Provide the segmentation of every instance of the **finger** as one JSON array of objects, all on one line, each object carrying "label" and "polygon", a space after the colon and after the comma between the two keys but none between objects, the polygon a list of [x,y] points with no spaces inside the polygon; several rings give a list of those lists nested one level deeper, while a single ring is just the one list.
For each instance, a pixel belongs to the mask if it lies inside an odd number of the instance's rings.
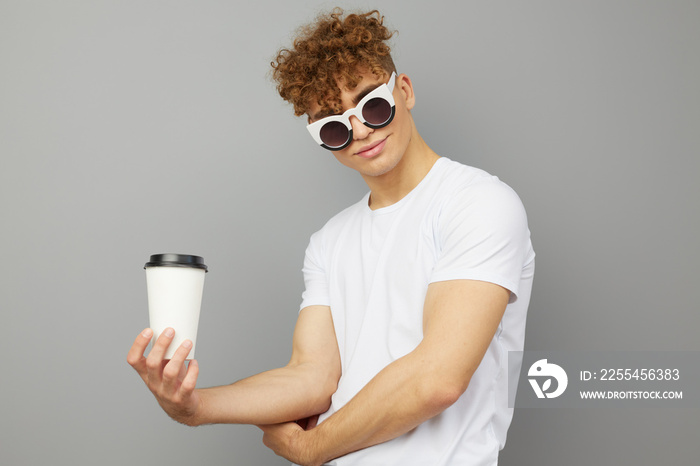
[{"label": "finger", "polygon": [[172,359],[164,367],[162,376],[163,386],[169,393],[173,393],[177,390],[179,379],[181,381],[180,374],[186,372],[185,360],[192,347],[192,342],[189,340],[185,340],[178,348],[173,355]]},{"label": "finger", "polygon": [[263,441],[264,445],[273,450],[275,453],[288,459],[289,447],[291,437],[303,431],[303,430],[296,422],[290,422],[274,425],[258,426],[264,432],[263,437]]},{"label": "finger", "polygon": [[[187,361],[187,358],[192,350],[193,346],[194,346],[191,340],[185,340],[182,344],[180,348],[178,348],[179,351],[183,351],[183,363],[180,367],[180,369],[177,380],[181,383],[186,375],[189,365]],[[176,354],[178,353],[176,350]]]},{"label": "finger", "polygon": [[148,371],[148,381],[151,383],[159,383],[161,379],[164,366],[164,355],[173,338],[175,333],[172,328],[166,328],[157,339],[146,360],[146,364]]},{"label": "finger", "polygon": [[189,363],[185,377],[182,381],[180,389],[183,397],[189,396],[195,389],[198,376],[199,372],[199,367],[197,361],[193,359]]},{"label": "finger", "polygon": [[145,382],[147,375],[146,359],[144,356],[145,350],[151,340],[153,333],[151,329],[147,328],[137,336],[127,355],[127,361],[139,374]]},{"label": "finger", "polygon": [[305,430],[309,430],[315,428],[317,425],[319,417],[319,415],[315,415],[308,418],[307,426],[303,429]]},{"label": "finger", "polygon": [[307,426],[309,422],[309,418],[304,418],[296,421],[295,421],[302,429],[307,430]]},{"label": "finger", "polygon": [[185,362],[180,366],[180,370],[178,374],[177,379],[178,383],[182,382],[186,374],[188,368],[188,364],[186,359]]}]

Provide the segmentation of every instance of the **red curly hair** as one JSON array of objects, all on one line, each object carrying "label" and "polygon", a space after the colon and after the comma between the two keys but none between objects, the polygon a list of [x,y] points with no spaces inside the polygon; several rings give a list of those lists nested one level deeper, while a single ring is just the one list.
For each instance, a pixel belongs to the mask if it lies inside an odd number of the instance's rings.
[{"label": "red curly hair", "polygon": [[312,23],[300,29],[291,49],[284,48],[279,51],[275,60],[270,64],[273,68],[272,78],[277,82],[277,90],[283,99],[293,104],[296,116],[306,114],[314,101],[325,111],[340,113],[342,109],[338,82],[342,82],[348,90],[354,89],[362,79],[358,72],[370,72],[380,79],[396,71],[387,42],[395,33],[383,25],[383,18],[377,10],[359,14],[350,14],[343,18],[343,9],[336,8],[330,13],[321,15]]}]

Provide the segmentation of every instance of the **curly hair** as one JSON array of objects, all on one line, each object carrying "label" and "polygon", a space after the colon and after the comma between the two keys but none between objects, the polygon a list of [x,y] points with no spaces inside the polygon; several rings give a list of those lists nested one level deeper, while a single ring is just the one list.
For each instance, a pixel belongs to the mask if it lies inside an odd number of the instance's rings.
[{"label": "curly hair", "polygon": [[318,16],[314,22],[300,29],[291,49],[284,48],[279,51],[275,60],[270,64],[273,68],[272,77],[277,83],[277,90],[283,99],[293,104],[296,116],[306,114],[314,101],[325,111],[340,113],[342,108],[338,82],[342,82],[343,86],[349,90],[354,89],[362,79],[359,73],[370,72],[379,79],[390,74],[396,70],[387,42],[393,35],[395,31],[389,31],[383,24],[384,19],[377,10],[359,14],[350,14],[343,18],[343,10],[337,7],[332,12]]}]

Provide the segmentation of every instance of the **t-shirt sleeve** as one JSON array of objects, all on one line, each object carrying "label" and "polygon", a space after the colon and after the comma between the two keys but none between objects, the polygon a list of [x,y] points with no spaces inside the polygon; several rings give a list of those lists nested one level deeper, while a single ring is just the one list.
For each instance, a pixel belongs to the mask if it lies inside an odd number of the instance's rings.
[{"label": "t-shirt sleeve", "polygon": [[520,198],[508,185],[494,177],[475,182],[456,191],[442,207],[439,215],[436,236],[438,256],[430,281],[434,282],[458,279],[470,279],[491,282],[504,287],[517,296],[522,268],[535,258],[531,246],[526,214]]},{"label": "t-shirt sleeve", "polygon": [[302,269],[304,278],[305,289],[302,295],[302,302],[300,306],[300,310],[311,305],[330,305],[330,300],[328,283],[323,256],[323,251],[322,230],[312,235],[308,246],[305,253],[304,264]]}]

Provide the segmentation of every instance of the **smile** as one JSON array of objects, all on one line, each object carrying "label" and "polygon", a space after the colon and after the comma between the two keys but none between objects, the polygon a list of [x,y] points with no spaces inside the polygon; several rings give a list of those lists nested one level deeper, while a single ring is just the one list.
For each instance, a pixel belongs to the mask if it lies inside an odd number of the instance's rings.
[{"label": "smile", "polygon": [[374,157],[380,153],[383,149],[385,145],[387,138],[381,140],[363,147],[357,152],[353,154],[363,158],[370,158]]}]

